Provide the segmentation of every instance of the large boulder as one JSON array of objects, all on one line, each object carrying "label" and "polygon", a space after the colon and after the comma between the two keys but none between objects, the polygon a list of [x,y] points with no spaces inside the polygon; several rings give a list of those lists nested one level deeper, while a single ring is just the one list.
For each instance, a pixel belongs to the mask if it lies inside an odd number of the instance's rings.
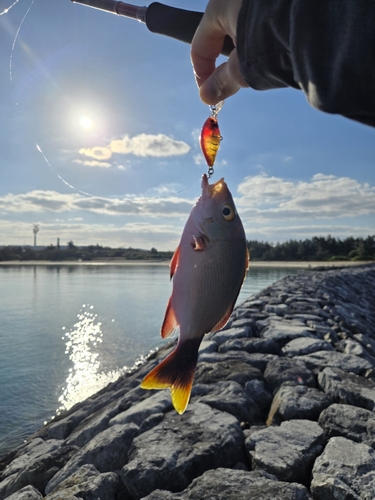
[{"label": "large boulder", "polygon": [[124,483],[134,499],[139,499],[147,495],[156,489],[166,489],[173,492],[180,491],[187,487],[192,480],[207,470],[219,467],[233,467],[239,461],[244,461],[243,446],[244,437],[238,420],[230,414],[216,410],[203,403],[194,403],[189,406],[184,414],[180,416],[173,412],[167,413],[162,422],[151,430],[135,438],[133,444],[128,463],[124,466],[121,473]]}]

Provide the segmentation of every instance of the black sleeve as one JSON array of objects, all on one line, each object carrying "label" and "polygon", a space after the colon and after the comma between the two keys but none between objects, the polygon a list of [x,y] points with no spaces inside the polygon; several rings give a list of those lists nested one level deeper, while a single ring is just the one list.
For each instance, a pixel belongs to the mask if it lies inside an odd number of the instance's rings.
[{"label": "black sleeve", "polygon": [[303,90],[309,103],[316,108],[329,113],[336,113],[375,127],[375,0],[243,0],[237,23],[237,49],[241,71],[247,83],[256,90],[290,87]]}]

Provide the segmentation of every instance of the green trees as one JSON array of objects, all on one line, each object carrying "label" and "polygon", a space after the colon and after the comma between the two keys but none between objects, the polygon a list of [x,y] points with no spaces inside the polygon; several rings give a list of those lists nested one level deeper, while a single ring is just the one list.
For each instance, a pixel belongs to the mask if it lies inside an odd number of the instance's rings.
[{"label": "green trees", "polygon": [[329,236],[325,237],[315,237],[305,240],[290,240],[283,243],[272,244],[267,242],[259,242],[255,240],[248,241],[248,247],[250,252],[251,260],[272,261],[324,261],[347,260],[375,260],[375,235],[364,238],[359,238],[349,237],[343,240]]}]

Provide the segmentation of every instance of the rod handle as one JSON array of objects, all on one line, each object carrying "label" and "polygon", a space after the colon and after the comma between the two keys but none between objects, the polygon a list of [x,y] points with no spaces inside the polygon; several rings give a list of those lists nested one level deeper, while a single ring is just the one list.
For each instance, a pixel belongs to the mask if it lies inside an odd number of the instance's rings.
[{"label": "rod handle", "polygon": [[[203,15],[203,12],[190,11],[168,6],[157,2],[153,2],[148,7],[146,13],[146,25],[151,32],[165,35],[187,43],[191,44],[194,35]],[[227,56],[231,53],[234,48],[233,40],[228,36],[226,36],[221,53]]]}]

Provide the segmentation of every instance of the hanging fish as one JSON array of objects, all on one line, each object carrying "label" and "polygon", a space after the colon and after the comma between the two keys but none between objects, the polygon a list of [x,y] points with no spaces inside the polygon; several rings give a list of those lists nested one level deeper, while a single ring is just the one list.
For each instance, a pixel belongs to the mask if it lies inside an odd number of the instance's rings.
[{"label": "hanging fish", "polygon": [[198,355],[199,346],[205,334],[222,329],[229,319],[245,276],[249,261],[245,233],[230,192],[223,179],[211,185],[205,173],[202,179],[202,194],[193,208],[184,228],[179,245],[171,261],[170,268],[170,275],[173,280],[173,291],[168,303],[160,335],[166,339],[178,326],[180,333],[176,349],[171,353],[145,377],[141,384],[143,389],[159,389],[170,388],[172,403],[177,412],[183,414],[189,401]]},{"label": "hanging fish", "polygon": [[202,128],[200,138],[200,146],[203,154],[206,160],[208,166],[211,167],[214,165],[215,159],[220,145],[221,137],[218,121],[216,116],[210,116],[205,122]]}]

